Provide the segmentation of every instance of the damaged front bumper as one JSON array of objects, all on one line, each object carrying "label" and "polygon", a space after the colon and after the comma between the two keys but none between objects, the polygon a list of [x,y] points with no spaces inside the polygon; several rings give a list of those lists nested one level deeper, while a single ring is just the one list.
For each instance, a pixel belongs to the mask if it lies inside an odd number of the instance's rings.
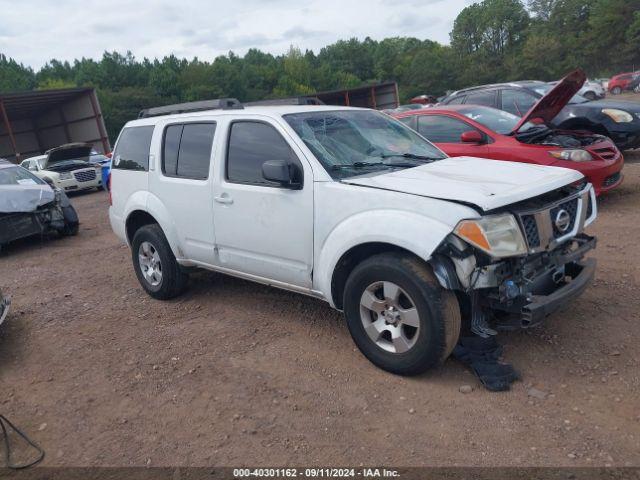
[{"label": "damaged front bumper", "polygon": [[501,262],[500,267],[494,270],[496,288],[480,289],[480,305],[492,314],[496,328],[503,329],[527,328],[538,324],[551,314],[570,302],[584,291],[594,278],[596,265],[595,259],[584,259],[585,255],[596,246],[596,238],[581,233],[571,241],[552,251],[516,260]]},{"label": "damaged front bumper", "polygon": [[580,295],[588,286],[592,281],[595,275],[596,263],[596,259],[588,259],[583,262],[575,262],[567,265],[566,270],[567,275],[571,280],[554,292],[548,295],[531,295],[528,299],[530,303],[524,306],[521,311],[521,319],[523,326],[531,326],[539,323],[548,316]]},{"label": "damaged front bumper", "polygon": [[[432,262],[435,275],[444,287],[458,291],[466,298],[473,329],[474,323],[501,330],[510,330],[530,327],[538,324],[554,312],[569,303],[583,292],[594,279],[596,264],[595,259],[584,259],[585,255],[596,246],[596,238],[583,233],[550,251],[478,265],[474,255],[456,259],[452,258],[435,257]],[[467,278],[466,286],[460,279]]]},{"label": "damaged front bumper", "polygon": [[0,213],[0,247],[13,241],[35,235],[44,235],[51,232],[64,230],[65,222],[63,208],[70,205],[68,198],[61,190],[56,190],[54,201],[38,207],[32,212]]}]

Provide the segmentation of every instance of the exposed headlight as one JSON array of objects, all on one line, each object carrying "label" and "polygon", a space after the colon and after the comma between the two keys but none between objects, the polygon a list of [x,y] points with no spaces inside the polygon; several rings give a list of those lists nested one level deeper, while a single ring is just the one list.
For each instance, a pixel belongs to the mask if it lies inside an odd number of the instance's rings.
[{"label": "exposed headlight", "polygon": [[584,162],[591,161],[594,159],[589,152],[585,150],[579,149],[563,149],[565,150],[550,151],[549,154],[554,157],[558,159],[571,161],[578,162]]},{"label": "exposed headlight", "polygon": [[527,248],[520,228],[514,216],[509,214],[487,216],[472,220],[464,220],[459,223],[453,231],[459,237],[493,257],[505,257],[519,255],[527,253]]},{"label": "exposed headlight", "polygon": [[62,180],[67,180],[72,178],[72,176],[70,172],[61,172],[59,175],[59,179]]},{"label": "exposed headlight", "polygon": [[614,122],[619,123],[628,123],[633,121],[633,116],[629,113],[625,111],[617,109],[611,109],[605,108],[607,109],[602,109],[602,113],[610,117]]}]

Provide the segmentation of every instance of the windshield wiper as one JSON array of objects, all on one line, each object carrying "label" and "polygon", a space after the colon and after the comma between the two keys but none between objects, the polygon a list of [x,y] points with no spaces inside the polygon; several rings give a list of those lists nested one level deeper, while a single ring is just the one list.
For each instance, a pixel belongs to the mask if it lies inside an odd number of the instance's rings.
[{"label": "windshield wiper", "polygon": [[434,157],[415,154],[407,152],[408,153],[388,154],[383,154],[378,156],[383,159],[390,158],[399,157],[411,159],[416,160],[428,161],[432,161],[441,160],[441,157]]},{"label": "windshield wiper", "polygon": [[336,164],[331,166],[331,170],[338,170],[352,168],[356,169],[377,166],[388,166],[382,162],[362,162],[358,161],[350,164]]}]

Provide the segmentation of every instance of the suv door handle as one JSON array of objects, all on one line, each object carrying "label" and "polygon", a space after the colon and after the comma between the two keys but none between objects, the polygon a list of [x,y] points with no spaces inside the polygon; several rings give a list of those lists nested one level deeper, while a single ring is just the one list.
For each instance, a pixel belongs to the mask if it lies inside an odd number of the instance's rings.
[{"label": "suv door handle", "polygon": [[219,203],[224,204],[231,204],[233,203],[233,199],[229,196],[226,194],[221,194],[223,195],[214,197],[214,200]]}]

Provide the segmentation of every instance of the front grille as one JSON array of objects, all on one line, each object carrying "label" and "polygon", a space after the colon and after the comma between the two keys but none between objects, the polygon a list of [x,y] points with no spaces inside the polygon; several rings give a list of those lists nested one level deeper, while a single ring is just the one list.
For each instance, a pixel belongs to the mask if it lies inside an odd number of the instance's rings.
[{"label": "front grille", "polygon": [[559,242],[563,242],[583,229],[585,220],[592,216],[593,208],[591,201],[592,188],[589,186],[573,193],[563,199],[559,199],[533,208],[524,206],[516,210],[529,250],[533,253],[556,247]]},{"label": "front grille", "polygon": [[84,170],[76,172],[74,172],[74,176],[77,181],[80,182],[87,182],[92,181],[96,179],[96,173],[95,169],[90,169],[92,170]]},{"label": "front grille", "polygon": [[607,160],[612,159],[616,157],[616,151],[614,148],[608,147],[604,147],[606,148],[600,148],[594,149],[594,152],[603,159]]},{"label": "front grille", "polygon": [[603,182],[603,187],[609,187],[613,185],[619,181],[621,176],[621,172],[618,172],[605,178]]},{"label": "front grille", "polygon": [[[554,238],[558,238],[570,232],[574,227],[577,216],[578,198],[574,198],[555,207],[550,210],[550,214],[553,230]],[[563,210],[569,214],[570,220],[569,226],[563,230],[560,230],[557,225],[558,214]]]},{"label": "front grille", "polygon": [[540,240],[537,226],[536,221],[534,215],[523,215],[521,218],[526,238],[528,244],[530,248],[535,248],[540,246]]}]

